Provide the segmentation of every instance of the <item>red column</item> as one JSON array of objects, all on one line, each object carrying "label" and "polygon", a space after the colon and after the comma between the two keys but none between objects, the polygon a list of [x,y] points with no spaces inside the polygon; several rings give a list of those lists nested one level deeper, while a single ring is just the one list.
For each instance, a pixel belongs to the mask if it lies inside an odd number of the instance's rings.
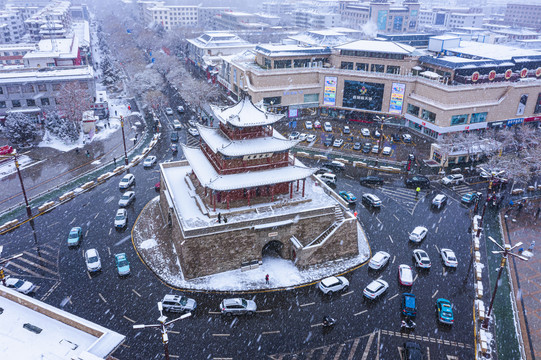
[{"label": "red column", "polygon": [[251,191],[250,188],[247,192],[248,200],[248,206],[249,206],[251,205],[250,196]]},{"label": "red column", "polygon": [[290,182],[290,199],[292,199],[293,189],[293,182]]},{"label": "red column", "polygon": [[298,193],[299,189],[299,180],[297,180],[297,188],[296,190]]},{"label": "red column", "polygon": [[227,202],[227,208],[229,211],[230,207],[230,195],[228,191],[226,198]]},{"label": "red column", "polygon": [[303,198],[305,195],[305,181],[307,180],[303,179],[302,195]]},{"label": "red column", "polygon": [[275,185],[274,183],[271,187],[271,202],[275,201],[274,200],[274,189]]},{"label": "red column", "polygon": [[216,195],[214,194],[212,195],[213,205],[213,210],[216,211]]}]

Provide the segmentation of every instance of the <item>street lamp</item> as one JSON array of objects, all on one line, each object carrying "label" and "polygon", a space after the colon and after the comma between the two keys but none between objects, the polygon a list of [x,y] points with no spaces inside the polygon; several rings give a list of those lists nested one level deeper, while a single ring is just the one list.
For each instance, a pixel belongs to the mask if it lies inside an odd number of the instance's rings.
[{"label": "street lamp", "polygon": [[167,326],[179,320],[184,319],[191,316],[191,312],[186,313],[175,319],[167,321],[167,317],[163,315],[163,307],[161,302],[158,302],[158,308],[160,312],[160,317],[156,320],[158,320],[159,324],[144,325],[144,324],[133,325],[133,329],[154,328],[160,328],[162,335],[162,341],[164,346],[165,360],[169,360],[168,339]]},{"label": "street lamp", "polygon": [[520,242],[511,247],[509,244],[505,244],[502,246],[491,237],[487,237],[502,250],[491,251],[495,254],[501,254],[502,258],[500,264],[500,266],[497,279],[489,306],[487,314],[482,325],[483,329],[488,329],[489,319],[493,305],[493,304],[498,287],[499,282],[504,268],[505,267],[508,255],[518,258],[527,262],[528,258],[524,257],[524,256],[512,253],[512,250],[522,245],[522,242]]},{"label": "street lamp", "polygon": [[127,167],[128,163],[128,160],[126,146],[124,130],[124,120],[122,115],[120,115],[120,119],[122,132],[123,143],[124,147],[125,158],[125,164]]},{"label": "street lamp", "polygon": [[380,140],[378,143],[378,150],[382,151],[381,150],[384,141],[383,126],[385,121],[391,118],[392,117],[380,116],[376,115],[375,117],[380,123],[381,124],[380,129]]},{"label": "street lamp", "polygon": [[[22,252],[18,254],[14,255],[4,259],[0,259],[0,280],[1,280],[3,285],[6,286],[5,276],[4,273],[3,264],[4,264],[10,261],[23,256]],[[2,253],[3,247],[4,246],[0,246],[0,254]]]}]

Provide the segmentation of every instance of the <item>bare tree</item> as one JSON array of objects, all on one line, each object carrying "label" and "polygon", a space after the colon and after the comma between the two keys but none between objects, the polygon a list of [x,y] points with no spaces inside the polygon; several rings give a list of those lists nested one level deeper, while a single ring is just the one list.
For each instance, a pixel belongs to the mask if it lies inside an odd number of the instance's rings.
[{"label": "bare tree", "polygon": [[164,95],[162,91],[156,90],[151,90],[144,93],[143,96],[144,101],[149,105],[156,111],[157,111],[164,107],[168,105],[168,100],[167,96]]},{"label": "bare tree", "polygon": [[78,82],[70,82],[62,85],[59,91],[57,99],[58,107],[64,117],[76,123],[79,130],[83,112],[89,110],[92,103],[92,98],[87,89],[84,89]]}]

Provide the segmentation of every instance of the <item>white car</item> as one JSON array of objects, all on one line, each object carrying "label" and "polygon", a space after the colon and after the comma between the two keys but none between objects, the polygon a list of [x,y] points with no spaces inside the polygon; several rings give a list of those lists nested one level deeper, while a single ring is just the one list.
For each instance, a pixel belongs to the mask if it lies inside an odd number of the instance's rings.
[{"label": "white car", "polygon": [[173,126],[175,130],[181,130],[182,128],[180,121],[178,119],[174,119],[176,120],[173,120]]},{"label": "white car", "polygon": [[409,240],[415,242],[421,242],[426,236],[428,231],[426,227],[420,226],[418,226],[414,228],[414,229],[409,235]]},{"label": "white car", "polygon": [[413,273],[411,267],[405,264],[400,264],[398,270],[398,275],[400,284],[404,286],[412,286],[413,282]]},{"label": "white car", "polygon": [[317,129],[321,128],[321,124],[319,120],[317,120],[313,123],[313,127]]},{"label": "white car", "polygon": [[183,106],[179,106],[178,105],[177,110],[179,113],[184,113],[185,110]]},{"label": "white car", "polygon": [[307,142],[311,142],[315,141],[317,137],[315,136],[317,135],[311,134],[307,136],[306,140]]},{"label": "white car", "polygon": [[157,159],[156,156],[149,156],[144,160],[143,165],[145,167],[149,167],[153,166],[156,162]]},{"label": "white car", "polygon": [[439,194],[435,196],[432,201],[432,206],[436,207],[439,209],[444,205],[446,204],[447,200],[447,196],[443,194]]},{"label": "white car", "polygon": [[299,136],[298,140],[303,141],[305,141],[306,140],[308,135],[304,133],[301,133]]},{"label": "white car", "polygon": [[340,276],[338,277],[332,276],[322,280],[318,285],[319,289],[325,294],[330,294],[341,291],[346,291],[349,286],[349,281],[344,277]]},{"label": "white car", "polygon": [[172,108],[168,107],[165,109],[166,114],[169,115],[173,115],[173,112]]},{"label": "white car", "polygon": [[343,139],[336,139],[333,144],[334,147],[341,147],[343,145],[344,141]]},{"label": "white car", "polygon": [[313,129],[313,125],[311,121],[305,121],[305,128],[308,129]]},{"label": "white car", "polygon": [[198,130],[195,128],[189,128],[188,131],[188,133],[195,137],[200,135]]},{"label": "white car", "polygon": [[372,281],[363,291],[363,295],[367,298],[372,300],[375,299],[381,295],[387,290],[389,286],[387,282],[383,280],[379,279]]},{"label": "white car", "polygon": [[441,180],[442,184],[447,185],[457,185],[463,182],[464,180],[464,176],[461,174],[452,174],[448,175]]},{"label": "white car", "polygon": [[28,294],[32,292],[36,289],[36,286],[32,283],[28,281],[16,278],[10,277],[5,280],[5,282],[7,287],[10,288],[14,289],[19,292],[24,294]]},{"label": "white car", "polygon": [[198,123],[196,121],[192,119],[191,118],[188,122],[190,126],[195,128]]},{"label": "white car", "polygon": [[386,265],[390,257],[390,254],[384,251],[378,251],[371,259],[368,266],[372,269],[376,270],[380,269]]},{"label": "white car", "polygon": [[403,141],[406,143],[410,143],[412,142],[412,138],[411,135],[407,134],[403,134],[402,137]]},{"label": "white car", "polygon": [[88,272],[93,272],[100,271],[101,269],[101,262],[99,254],[97,250],[95,249],[90,249],[85,252],[85,261],[87,268]]},{"label": "white car", "polygon": [[361,130],[361,134],[366,137],[370,137],[370,130],[368,128],[364,128],[362,129]]},{"label": "white car", "polygon": [[377,153],[375,154],[379,153],[379,146],[377,145],[373,145],[372,149],[371,150],[372,153]]},{"label": "white car", "polygon": [[344,126],[343,131],[344,134],[350,134],[351,131],[349,126],[345,125],[347,126]]},{"label": "white car", "polygon": [[388,146],[387,146],[383,148],[382,153],[384,155],[390,155],[392,151],[392,148]]},{"label": "white car", "polygon": [[441,256],[443,261],[444,261],[445,266],[450,267],[456,268],[458,266],[458,262],[455,254],[452,250],[444,248],[443,247],[440,251]]},{"label": "white car", "polygon": [[490,180],[493,177],[499,177],[504,175],[505,173],[505,171],[496,169],[492,170],[488,170],[486,171],[482,170],[480,173],[480,177],[484,179]]},{"label": "white car", "polygon": [[331,122],[325,122],[324,125],[324,130],[328,132],[332,132],[332,127],[330,123]]},{"label": "white car", "polygon": [[420,249],[416,249],[414,250],[413,251],[413,259],[414,257],[416,267],[424,268],[427,269],[431,267],[431,263],[430,259],[428,255],[424,250]]},{"label": "white car", "polygon": [[126,209],[122,208],[121,208],[117,210],[115,217],[114,224],[115,228],[121,229],[125,227],[126,227],[128,218]]},{"label": "white car", "polygon": [[135,184],[135,176],[132,174],[127,174],[120,180],[119,184],[119,188],[122,189],[127,189],[131,186]]},{"label": "white car", "polygon": [[300,133],[296,131],[292,132],[289,136],[289,140],[295,140],[299,139]]},{"label": "white car", "polygon": [[126,191],[121,197],[118,204],[120,208],[121,207],[126,207],[130,205],[135,199],[135,195],[134,191]]}]

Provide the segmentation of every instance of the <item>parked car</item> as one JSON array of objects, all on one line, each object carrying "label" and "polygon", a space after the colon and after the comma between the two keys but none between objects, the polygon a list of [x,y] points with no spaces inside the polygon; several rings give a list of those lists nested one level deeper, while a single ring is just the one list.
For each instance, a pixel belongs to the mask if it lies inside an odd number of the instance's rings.
[{"label": "parked car", "polygon": [[9,288],[15,289],[17,291],[24,294],[28,294],[33,292],[36,288],[36,286],[31,282],[24,280],[12,277],[8,277],[5,281],[6,286]]},{"label": "parked car", "polygon": [[505,171],[497,169],[492,169],[494,170],[481,170],[479,177],[486,180],[489,180],[494,177],[500,177],[504,175],[505,173]]},{"label": "parked car", "polygon": [[339,161],[330,161],[332,162],[327,162],[321,165],[324,167],[329,168],[336,172],[343,171],[345,168],[345,164]]},{"label": "parked car", "polygon": [[336,175],[331,173],[325,173],[316,176],[320,178],[320,179],[328,185],[336,185]]},{"label": "parked car", "polygon": [[416,249],[414,250],[413,251],[413,257],[415,262],[415,266],[418,267],[427,269],[431,267],[431,263],[430,259],[428,255],[424,250],[420,249]]},{"label": "parked car", "polygon": [[292,132],[289,136],[289,140],[295,140],[299,139],[300,133],[296,131]]},{"label": "parked car", "polygon": [[409,235],[409,240],[413,242],[421,242],[426,236],[428,232],[427,228],[422,226],[418,226],[414,228],[414,229]]},{"label": "parked car", "polygon": [[181,130],[182,128],[182,126],[179,120],[178,119],[174,119],[176,120],[173,120],[173,126],[175,130]]},{"label": "parked car", "polygon": [[357,199],[356,200],[356,196],[352,193],[347,191],[340,191],[339,194],[339,196],[343,198],[344,200],[350,204],[355,203]]},{"label": "parked car", "polygon": [[171,144],[171,151],[174,153],[178,152],[178,145],[176,144]]},{"label": "parked car", "polygon": [[299,136],[298,140],[303,141],[305,141],[306,140],[308,135],[305,133],[301,133]]},{"label": "parked car", "polygon": [[395,142],[397,142],[401,140],[400,135],[396,133],[392,133],[394,134],[391,134],[391,140]]},{"label": "parked car", "polygon": [[388,146],[387,146],[383,148],[382,153],[384,155],[390,155],[392,152],[392,148]]},{"label": "parked car", "polygon": [[450,174],[441,179],[441,181],[443,185],[457,185],[463,182],[464,182],[464,176],[461,174]]},{"label": "parked car", "polygon": [[193,128],[189,128],[188,131],[189,134],[195,137],[200,135],[199,131],[197,130],[199,129]]},{"label": "parked car", "polygon": [[481,193],[474,192],[470,192],[462,196],[461,201],[467,204],[470,204],[476,201],[481,195]]},{"label": "parked car", "polygon": [[115,228],[120,229],[126,227],[128,219],[127,213],[126,209],[122,208],[121,208],[119,209],[118,209],[115,216],[114,223]]},{"label": "parked car", "polygon": [[196,300],[180,295],[175,295],[169,294],[171,295],[165,295],[162,301],[162,305],[164,310],[168,312],[178,312],[176,313],[185,312],[191,312],[195,310],[197,306]]},{"label": "parked car", "polygon": [[178,142],[179,140],[179,138],[178,133],[174,132],[172,132],[170,136],[171,141],[174,142]]},{"label": "parked car", "polygon": [[364,297],[369,298],[367,299],[373,300],[377,298],[383,294],[388,288],[389,286],[387,282],[383,280],[379,279],[372,281],[368,286],[367,285],[363,291],[363,293]]},{"label": "parked car", "polygon": [[370,130],[367,128],[362,128],[361,130],[361,134],[365,137],[370,137]]},{"label": "parked car", "polygon": [[372,150],[371,148],[371,152],[376,154],[379,153],[379,146],[377,145],[373,145]]},{"label": "parked car", "polygon": [[313,125],[314,128],[317,129],[321,129],[321,125],[320,121],[316,120]]},{"label": "parked car", "polygon": [[325,122],[324,125],[324,131],[331,132],[332,132],[332,127],[330,123],[331,122]]},{"label": "parked car", "polygon": [[190,119],[189,121],[188,119],[188,123],[190,127],[192,127],[196,128],[198,123],[198,122],[192,119]]},{"label": "parked car", "polygon": [[361,150],[362,146],[360,142],[355,142],[353,148],[353,150]]},{"label": "parked car", "polygon": [[359,180],[360,184],[363,185],[368,185],[366,184],[375,185],[382,185],[385,183],[384,182],[383,178],[376,176],[367,176],[365,177],[361,177]]},{"label": "parked car", "polygon": [[458,262],[455,254],[451,249],[443,248],[440,251],[441,256],[445,266],[455,268],[458,266]]},{"label": "parked car", "polygon": [[412,142],[412,138],[411,135],[407,134],[403,134],[402,137],[403,141],[406,143],[410,143]]},{"label": "parked car", "polygon": [[92,248],[85,251],[85,261],[87,269],[90,272],[96,272],[101,270],[101,262],[99,254],[97,250]]},{"label": "parked car", "polygon": [[432,202],[432,206],[437,208],[439,209],[447,203],[447,196],[443,194],[438,194],[433,198]]},{"label": "parked car", "polygon": [[227,316],[236,315],[243,315],[241,314],[253,315],[257,309],[256,303],[254,301],[241,298],[228,298],[230,299],[225,299],[221,302],[220,307],[221,313]]},{"label": "parked car", "polygon": [[401,306],[402,310],[402,314],[405,316],[415,317],[417,312],[416,299],[415,295],[411,293],[403,293],[402,296]]},{"label": "parked car", "polygon": [[311,129],[313,128],[313,124],[312,121],[305,121],[305,128],[307,129]]},{"label": "parked car", "polygon": [[366,193],[362,195],[362,202],[365,203],[374,208],[379,208],[382,206],[382,202],[381,201],[377,196],[373,194]]},{"label": "parked car", "polygon": [[185,110],[183,106],[178,106],[177,109],[178,113],[179,113],[181,114],[185,112]]},{"label": "parked car", "polygon": [[312,134],[311,134],[307,136],[306,141],[308,142],[312,142],[317,139],[316,135]]},{"label": "parked car", "polygon": [[390,254],[384,251],[378,251],[371,259],[368,265],[370,269],[378,270],[385,266],[387,264],[390,257]]},{"label": "parked car", "polygon": [[343,134],[350,134],[350,127],[346,125],[347,126],[344,126],[343,130]]},{"label": "parked car", "polygon": [[157,159],[156,156],[149,156],[144,160],[143,165],[145,167],[149,167],[153,166],[156,162]]},{"label": "parked car", "polygon": [[135,192],[133,191],[126,191],[121,197],[118,204],[121,207],[126,207],[130,205],[135,199]]},{"label": "parked car", "polygon": [[126,276],[130,274],[130,266],[125,253],[114,254],[116,268],[119,275],[120,276]]},{"label": "parked car", "polygon": [[403,360],[423,360],[423,354],[420,345],[416,343],[412,342],[405,342],[404,345],[405,354],[403,355],[405,356]]},{"label": "parked car", "polygon": [[398,268],[398,276],[400,284],[404,286],[412,286],[413,282],[413,273],[411,267],[405,264],[401,264]]},{"label": "parked car", "polygon": [[68,240],[67,241],[68,247],[75,246],[79,246],[83,236],[82,229],[81,227],[73,227],[70,231],[68,236]]},{"label": "parked car", "polygon": [[133,185],[135,184],[135,176],[132,174],[127,174],[120,180],[119,185],[119,189],[127,189]]},{"label": "parked car", "polygon": [[319,289],[325,294],[331,295],[332,294],[341,291],[347,291],[349,286],[349,282],[346,278],[341,276],[335,277],[336,276],[331,276],[320,281],[318,285]]},{"label": "parked car", "polygon": [[166,114],[169,115],[173,115],[173,112],[172,108],[168,107],[165,109]]},{"label": "parked car", "polygon": [[426,188],[430,187],[430,180],[426,177],[421,175],[417,175],[405,179],[405,183],[407,187],[417,187]]},{"label": "parked car", "polygon": [[322,167],[324,168],[318,168],[320,169],[316,170],[315,175],[318,175],[328,173],[334,174],[334,170],[328,168]]},{"label": "parked car", "polygon": [[341,147],[343,145],[344,141],[343,139],[336,139],[333,144],[333,147]]},{"label": "parked car", "polygon": [[327,135],[329,136],[325,136],[323,140],[323,144],[328,147],[332,145],[333,145],[334,141],[334,136],[332,135]]},{"label": "parked car", "polygon": [[365,153],[369,153],[372,149],[372,144],[367,142],[368,143],[364,143],[362,148],[362,152]]},{"label": "parked car", "polygon": [[438,298],[436,302],[436,310],[438,315],[438,319],[440,323],[451,325],[454,323],[454,317],[451,303],[449,300],[442,298]]}]

